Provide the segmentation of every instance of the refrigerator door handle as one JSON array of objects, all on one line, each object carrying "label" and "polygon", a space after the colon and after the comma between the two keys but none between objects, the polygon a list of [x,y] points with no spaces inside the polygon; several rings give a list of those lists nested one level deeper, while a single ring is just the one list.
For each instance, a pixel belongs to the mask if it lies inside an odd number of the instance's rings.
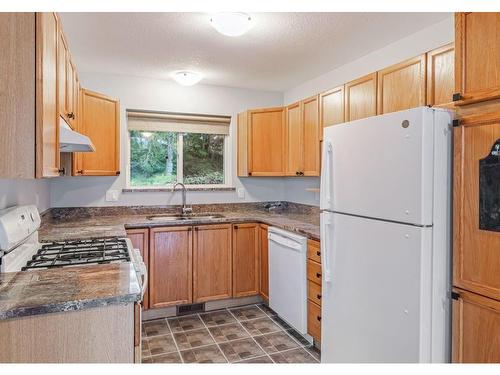
[{"label": "refrigerator door handle", "polygon": [[323,209],[330,209],[333,207],[332,202],[332,183],[331,179],[332,171],[332,156],[333,146],[331,142],[327,140],[325,144],[325,148],[323,154],[323,170],[321,176],[321,185],[320,208]]},{"label": "refrigerator door handle", "polygon": [[321,253],[321,257],[323,272],[323,280],[327,283],[331,283],[331,275],[329,254],[330,240],[330,235],[333,229],[332,225],[331,220],[330,214],[325,213],[324,212],[320,229],[320,234],[321,242],[320,240]]}]

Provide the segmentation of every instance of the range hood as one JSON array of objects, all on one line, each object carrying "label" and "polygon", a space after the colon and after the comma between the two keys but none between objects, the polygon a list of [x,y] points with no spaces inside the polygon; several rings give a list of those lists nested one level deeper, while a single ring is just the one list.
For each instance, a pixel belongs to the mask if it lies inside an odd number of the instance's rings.
[{"label": "range hood", "polygon": [[86,136],[72,130],[70,127],[62,117],[60,117],[60,132],[59,136],[60,144],[60,152],[94,152],[95,148],[90,139]]}]

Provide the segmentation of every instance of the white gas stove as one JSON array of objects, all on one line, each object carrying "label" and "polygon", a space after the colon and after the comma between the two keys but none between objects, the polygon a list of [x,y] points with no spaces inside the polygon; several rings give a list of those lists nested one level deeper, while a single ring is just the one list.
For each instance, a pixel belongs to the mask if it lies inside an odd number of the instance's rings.
[{"label": "white gas stove", "polygon": [[0,211],[0,272],[14,272],[61,267],[78,266],[124,262],[132,262],[144,292],[147,282],[147,271],[139,250],[133,248],[131,241],[127,238],[108,238],[73,240],[56,242],[40,243],[38,237],[38,231],[41,221],[37,207],[33,205],[17,206],[6,209]]}]

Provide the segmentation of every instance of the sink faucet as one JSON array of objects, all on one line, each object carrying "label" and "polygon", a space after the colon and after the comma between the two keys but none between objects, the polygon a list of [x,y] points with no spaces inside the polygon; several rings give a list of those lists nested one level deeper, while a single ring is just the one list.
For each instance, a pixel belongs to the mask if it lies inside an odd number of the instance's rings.
[{"label": "sink faucet", "polygon": [[186,187],[183,183],[179,182],[175,183],[172,189],[172,192],[175,192],[177,186],[180,185],[182,188],[182,214],[184,215],[191,214],[192,212],[192,207],[187,207],[186,202]]}]

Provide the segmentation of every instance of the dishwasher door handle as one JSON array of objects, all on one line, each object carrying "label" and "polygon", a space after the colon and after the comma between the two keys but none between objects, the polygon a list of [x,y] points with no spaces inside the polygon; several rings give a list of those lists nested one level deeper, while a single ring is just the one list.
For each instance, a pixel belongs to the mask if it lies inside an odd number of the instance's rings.
[{"label": "dishwasher door handle", "polygon": [[286,247],[292,250],[300,252],[302,248],[301,244],[287,238],[271,233],[270,234],[269,232],[268,237],[269,240],[278,244]]}]

